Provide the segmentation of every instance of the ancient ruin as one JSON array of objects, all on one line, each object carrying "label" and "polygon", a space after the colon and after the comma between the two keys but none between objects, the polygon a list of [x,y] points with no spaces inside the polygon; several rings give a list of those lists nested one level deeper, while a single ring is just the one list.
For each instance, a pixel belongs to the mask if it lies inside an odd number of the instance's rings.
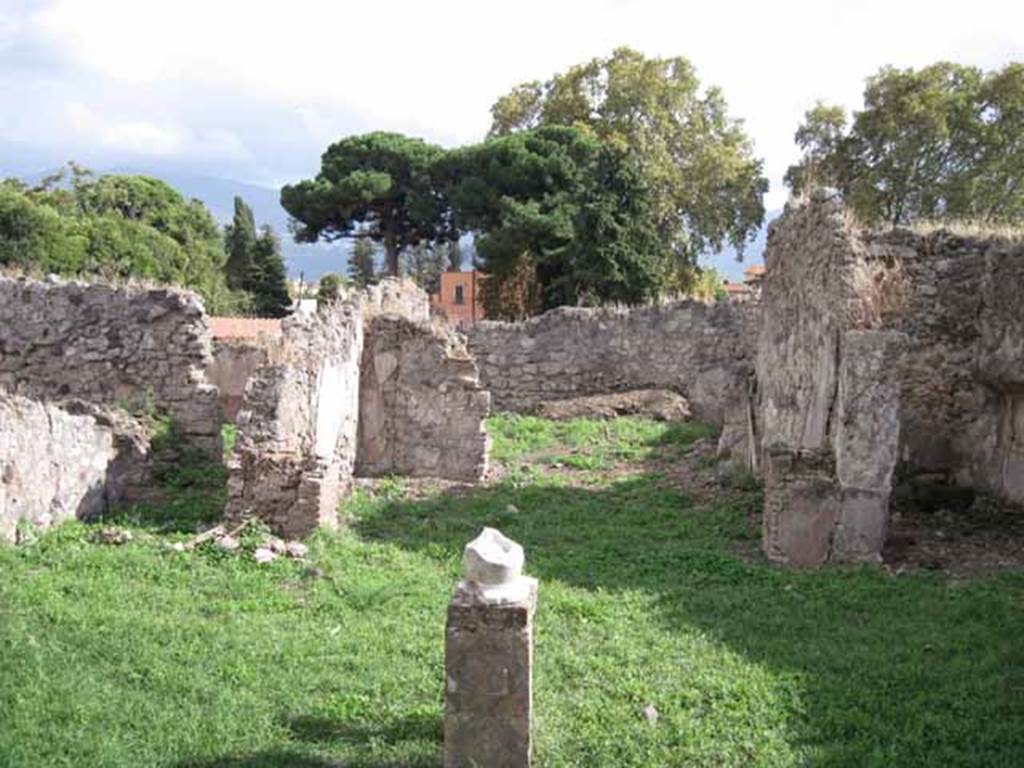
[{"label": "ancient ruin", "polygon": [[[591,408],[611,414],[676,397],[660,411],[702,419],[720,429],[720,457],[764,476],[764,550],[777,563],[810,566],[828,562],[877,561],[886,538],[891,491],[896,480],[919,475],[1019,502],[1024,500],[1024,246],[1008,239],[905,230],[865,231],[852,222],[837,194],[820,190],[803,203],[792,203],[771,228],[759,301],[704,303],[688,301],[638,308],[561,308],[522,323],[482,322],[469,328],[465,337],[431,318],[427,295],[408,281],[389,280],[314,313],[223,332],[212,346],[209,320],[194,295],[173,289],[123,288],[9,278],[0,279],[0,378],[3,458],[0,513],[4,538],[12,538],[18,522],[94,515],[144,483],[151,453],[144,421],[165,418],[173,427],[177,450],[219,461],[221,421],[237,420],[239,442],[231,462],[229,517],[257,516],[292,536],[335,522],[336,506],[356,475],[421,475],[475,483],[486,476],[488,443],[484,420],[493,409],[569,415]],[[44,462],[53,470],[29,489],[29,467]],[[587,402],[610,394],[615,402]]]}]

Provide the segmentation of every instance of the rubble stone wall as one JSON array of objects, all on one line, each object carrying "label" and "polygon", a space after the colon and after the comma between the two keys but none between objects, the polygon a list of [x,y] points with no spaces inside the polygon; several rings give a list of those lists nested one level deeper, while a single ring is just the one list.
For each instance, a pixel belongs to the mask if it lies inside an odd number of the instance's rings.
[{"label": "rubble stone wall", "polygon": [[145,450],[144,439],[134,423],[128,419],[84,403],[53,404],[0,393],[0,541],[14,541],[19,524],[27,524],[38,530],[72,519],[90,518],[102,513],[121,498],[126,484],[138,480],[131,474],[139,468]]},{"label": "rubble stone wall", "polygon": [[485,420],[490,411],[490,394],[481,384],[477,365],[458,336],[446,328],[426,322],[417,322],[398,315],[375,316],[368,328],[363,357],[360,400],[358,474],[372,476],[395,474],[432,477],[471,482],[481,480],[486,472],[489,445]]},{"label": "rubble stone wall", "polygon": [[1001,239],[961,237],[945,231],[922,234],[906,230],[867,233],[850,224],[839,197],[821,190],[809,202],[792,207],[770,227],[762,298],[763,323],[758,346],[756,430],[766,477],[765,549],[773,559],[799,564],[876,558],[884,540],[889,491],[894,473],[944,473],[954,482],[1024,502],[1024,244]]},{"label": "rubble stone wall", "polygon": [[363,341],[363,318],[360,304],[346,302],[314,314],[292,316],[282,322],[282,334],[267,351],[267,360],[249,380],[239,415],[236,448],[229,466],[229,498],[226,513],[229,520],[256,515],[285,536],[305,536],[319,526],[335,526],[337,503],[350,487],[356,450],[360,364]]},{"label": "rubble stone wall", "polygon": [[741,305],[722,301],[710,306],[693,300],[658,306],[634,308],[559,308],[521,323],[481,322],[468,330],[469,348],[479,363],[483,386],[491,391],[496,410],[531,412],[543,402],[582,396],[645,389],[668,389],[686,396],[696,417],[720,425],[738,386],[744,388],[753,368],[758,311],[757,304]]},{"label": "rubble stone wall", "polygon": [[996,238],[962,237],[946,231],[923,234],[899,230],[862,237],[869,271],[897,287],[894,298],[881,310],[881,326],[905,333],[909,341],[901,370],[901,461],[908,470],[947,473],[955,482],[1024,502],[1024,242]]},{"label": "rubble stone wall", "polygon": [[220,461],[220,419],[216,388],[207,382],[204,373],[210,359],[211,342],[208,322],[199,298],[187,291],[174,289],[119,288],[53,280],[41,281],[0,277],[0,390],[40,400],[60,400],[75,398],[94,403],[133,408],[149,405],[170,413],[183,446]]}]

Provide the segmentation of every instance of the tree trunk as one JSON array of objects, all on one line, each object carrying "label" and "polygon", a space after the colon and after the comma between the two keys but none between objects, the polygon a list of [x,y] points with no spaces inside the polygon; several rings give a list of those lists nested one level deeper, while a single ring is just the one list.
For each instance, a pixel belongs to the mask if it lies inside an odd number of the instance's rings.
[{"label": "tree trunk", "polygon": [[390,235],[386,235],[384,239],[386,262],[386,270],[389,276],[395,277],[399,277],[399,251],[394,236]]}]

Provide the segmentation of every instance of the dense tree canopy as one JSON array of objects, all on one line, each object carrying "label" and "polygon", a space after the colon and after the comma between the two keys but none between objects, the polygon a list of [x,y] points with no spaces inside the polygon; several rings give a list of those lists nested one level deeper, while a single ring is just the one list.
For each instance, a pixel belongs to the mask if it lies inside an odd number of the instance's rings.
[{"label": "dense tree canopy", "polygon": [[444,152],[441,148],[416,139],[393,133],[377,132],[346,138],[330,146],[323,155],[321,169],[316,178],[282,188],[281,204],[295,221],[295,236],[298,241],[313,242],[321,238],[328,240],[352,236],[358,228],[360,234],[384,245],[388,274],[398,275],[400,251],[422,242],[438,241],[450,237],[444,201],[434,182],[431,169]]},{"label": "dense tree canopy", "polygon": [[113,175],[94,178],[91,173],[72,165],[69,179],[63,171],[32,188],[15,180],[0,181],[0,265],[14,266],[27,271],[116,280],[138,278],[190,287],[200,293],[211,311],[229,311],[238,307],[239,297],[228,290],[223,273],[225,255],[219,229],[208,210],[198,201],[189,201],[161,181],[147,177]]},{"label": "dense tree canopy", "polygon": [[647,184],[654,190],[655,214],[679,261],[691,266],[701,252],[720,249],[728,242],[741,251],[763,222],[762,194],[768,189],[761,162],[753,157],[751,144],[740,122],[730,117],[722,93],[714,87],[702,91],[691,64],[684,58],[648,58],[628,48],[617,49],[609,58],[597,58],[558,74],[545,83],[533,82],[519,85],[493,105],[491,135],[497,137],[543,125],[586,126],[602,139],[619,146],[635,158]]},{"label": "dense tree canopy", "polygon": [[[607,301],[640,302],[657,295],[671,266],[670,248],[654,216],[655,198],[643,172],[623,148],[600,140],[586,130],[564,127],[545,127],[500,137],[450,153],[437,176],[446,180],[455,226],[473,233],[484,271],[491,276],[487,298],[489,311],[500,316],[519,313],[524,305],[539,310],[561,305]],[[511,305],[501,299],[500,286],[515,281],[532,294],[525,303],[517,292]]]},{"label": "dense tree canopy", "polygon": [[885,68],[867,81],[863,109],[854,113],[850,122],[841,108],[820,103],[808,111],[795,139],[805,153],[800,163],[790,168],[785,179],[794,192],[814,184],[838,186],[849,203],[866,222],[900,224],[920,218],[961,218],[998,222],[1024,221],[1024,64],[1014,63],[994,73],[945,61],[919,70]]}]

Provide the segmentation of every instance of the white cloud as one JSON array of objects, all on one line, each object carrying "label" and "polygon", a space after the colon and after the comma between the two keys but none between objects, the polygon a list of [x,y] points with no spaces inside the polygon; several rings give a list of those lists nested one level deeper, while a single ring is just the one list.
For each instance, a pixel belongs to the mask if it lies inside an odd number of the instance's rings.
[{"label": "white cloud", "polygon": [[[162,3],[133,0],[54,0],[31,17],[34,33],[43,35],[85,75],[104,84],[106,90],[175,84],[185,100],[190,89],[227,89],[281,105],[321,144],[338,137],[338,114],[350,115],[347,123],[403,131],[451,144],[478,139],[486,131],[492,100],[518,81],[545,77],[569,65],[626,44],[653,55],[685,55],[693,61],[703,82],[721,85],[735,115],[745,118],[773,184],[769,207],[782,203],[781,175],[796,153],[791,138],[804,110],[818,97],[855,106],[866,77],[884,64],[921,65],[944,57],[993,67],[1009,58],[1024,58],[1024,5],[998,0],[907,2],[868,0],[860,3],[792,0],[763,3],[728,1],[701,4],[636,0],[482,2],[465,0],[446,2],[343,3],[302,0],[279,3],[195,0]],[[209,125],[186,129],[173,118],[174,103],[162,114],[103,121],[98,136],[174,153],[204,143],[210,151],[240,152],[242,146],[228,136],[213,136],[223,126]]]},{"label": "white cloud", "polygon": [[162,124],[140,119],[111,119],[81,102],[69,102],[65,108],[65,116],[75,136],[73,143],[94,142],[106,147],[133,154],[155,156],[178,156],[183,155],[224,159],[232,159],[246,156],[245,148],[237,135],[222,129],[214,129],[199,133],[171,124]]}]

